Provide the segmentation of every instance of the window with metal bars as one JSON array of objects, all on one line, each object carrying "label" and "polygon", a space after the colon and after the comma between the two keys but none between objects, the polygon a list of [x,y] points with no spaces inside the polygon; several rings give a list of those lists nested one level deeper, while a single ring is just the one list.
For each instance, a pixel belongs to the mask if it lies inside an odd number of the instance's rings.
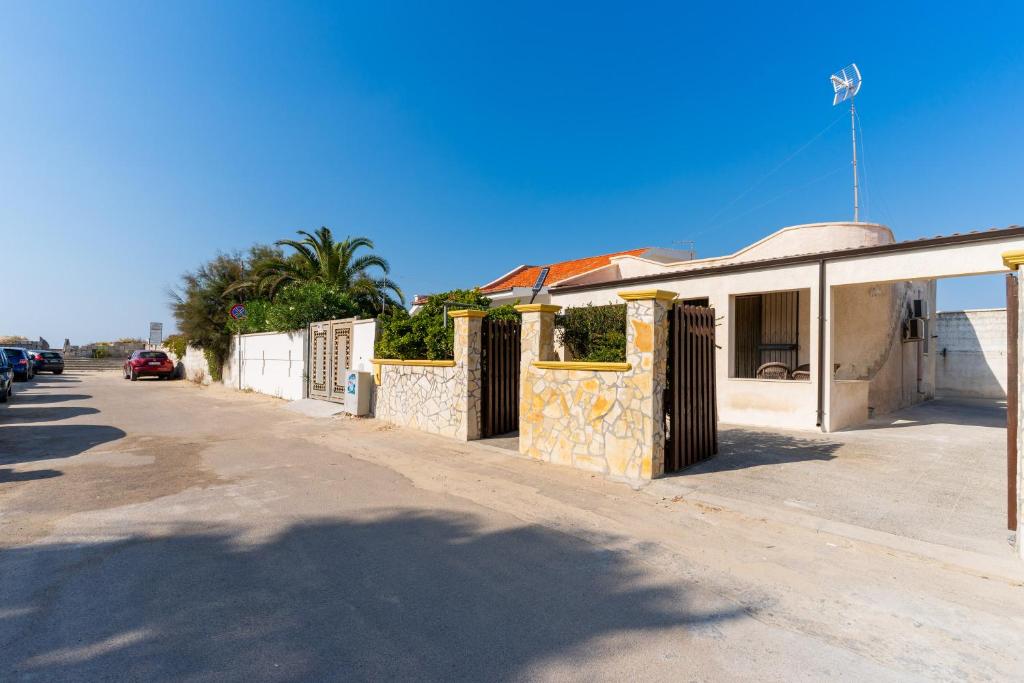
[{"label": "window with metal bars", "polygon": [[[809,366],[801,361],[801,340],[805,341],[809,332],[808,321],[801,319],[801,291],[781,291],[738,296],[734,297],[734,351],[733,378],[809,380]],[[804,290],[803,297],[808,295]]]}]

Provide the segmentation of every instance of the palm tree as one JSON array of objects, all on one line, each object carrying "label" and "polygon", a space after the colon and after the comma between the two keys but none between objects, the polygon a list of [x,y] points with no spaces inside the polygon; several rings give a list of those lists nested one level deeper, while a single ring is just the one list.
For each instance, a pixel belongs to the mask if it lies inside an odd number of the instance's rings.
[{"label": "palm tree", "polygon": [[275,245],[293,248],[294,253],[287,257],[269,256],[255,266],[253,279],[246,283],[239,283],[238,289],[253,289],[271,298],[285,285],[316,282],[333,286],[345,291],[370,310],[380,309],[385,304],[404,305],[404,296],[397,284],[388,278],[390,267],[385,259],[373,253],[357,254],[360,249],[374,249],[374,243],[367,237],[349,237],[336,242],[329,227],[321,227],[314,234],[300,230],[301,240],[278,240]]}]

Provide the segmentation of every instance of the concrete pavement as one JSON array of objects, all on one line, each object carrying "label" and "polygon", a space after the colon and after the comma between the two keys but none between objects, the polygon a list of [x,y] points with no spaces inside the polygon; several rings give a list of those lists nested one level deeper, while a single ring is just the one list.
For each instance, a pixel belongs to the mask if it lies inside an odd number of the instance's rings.
[{"label": "concrete pavement", "polygon": [[178,382],[130,381],[100,374],[41,378],[0,411],[0,672],[6,680],[297,680],[368,679],[478,680],[845,680],[1012,679],[1023,669],[1024,574],[1011,567],[958,564],[715,505],[635,491],[580,472],[530,462],[489,450],[356,419],[303,417],[274,399]]}]

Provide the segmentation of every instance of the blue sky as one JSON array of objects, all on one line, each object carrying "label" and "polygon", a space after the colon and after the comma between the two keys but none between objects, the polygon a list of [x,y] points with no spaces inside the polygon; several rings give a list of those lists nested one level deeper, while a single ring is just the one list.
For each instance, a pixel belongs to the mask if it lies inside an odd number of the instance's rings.
[{"label": "blue sky", "polygon": [[[146,334],[151,319],[172,324],[164,290],[182,273],[221,250],[240,249],[326,224],[337,233],[370,235],[408,295],[483,283],[521,263],[540,263],[640,246],[672,246],[692,238],[703,257],[728,252],[787,224],[850,218],[849,132],[843,107],[832,108],[828,73],[855,60],[866,78],[858,106],[864,130],[865,220],[885,222],[903,239],[1024,222],[1022,107],[1024,5],[1017,3],[753,4],[682,7],[680,3],[429,3],[1,3],[0,24],[0,229],[9,245],[16,230],[26,237],[5,263],[7,288],[30,290],[29,305],[18,308],[10,297],[0,318],[0,334],[44,335],[54,344]],[[1002,284],[990,278],[940,284],[940,308],[1001,306]]]}]

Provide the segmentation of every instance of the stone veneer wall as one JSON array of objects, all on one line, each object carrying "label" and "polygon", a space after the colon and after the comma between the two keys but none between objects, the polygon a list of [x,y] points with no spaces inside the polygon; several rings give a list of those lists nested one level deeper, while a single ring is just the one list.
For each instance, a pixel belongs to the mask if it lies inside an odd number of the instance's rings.
[{"label": "stone veneer wall", "polygon": [[627,302],[627,365],[591,363],[551,363],[551,368],[539,367],[534,362],[556,361],[553,340],[555,306],[535,305],[517,307],[523,315],[519,446],[522,454],[545,461],[602,473],[618,479],[642,482],[664,473],[664,427],[662,403],[667,360],[668,309],[674,293],[654,291],[620,293]]},{"label": "stone veneer wall", "polygon": [[455,324],[454,361],[430,361],[375,359],[377,388],[375,417],[394,424],[462,440],[472,440],[480,437],[481,421],[480,403],[482,392],[481,353],[481,320],[486,313],[480,311],[461,310],[448,312]]}]

